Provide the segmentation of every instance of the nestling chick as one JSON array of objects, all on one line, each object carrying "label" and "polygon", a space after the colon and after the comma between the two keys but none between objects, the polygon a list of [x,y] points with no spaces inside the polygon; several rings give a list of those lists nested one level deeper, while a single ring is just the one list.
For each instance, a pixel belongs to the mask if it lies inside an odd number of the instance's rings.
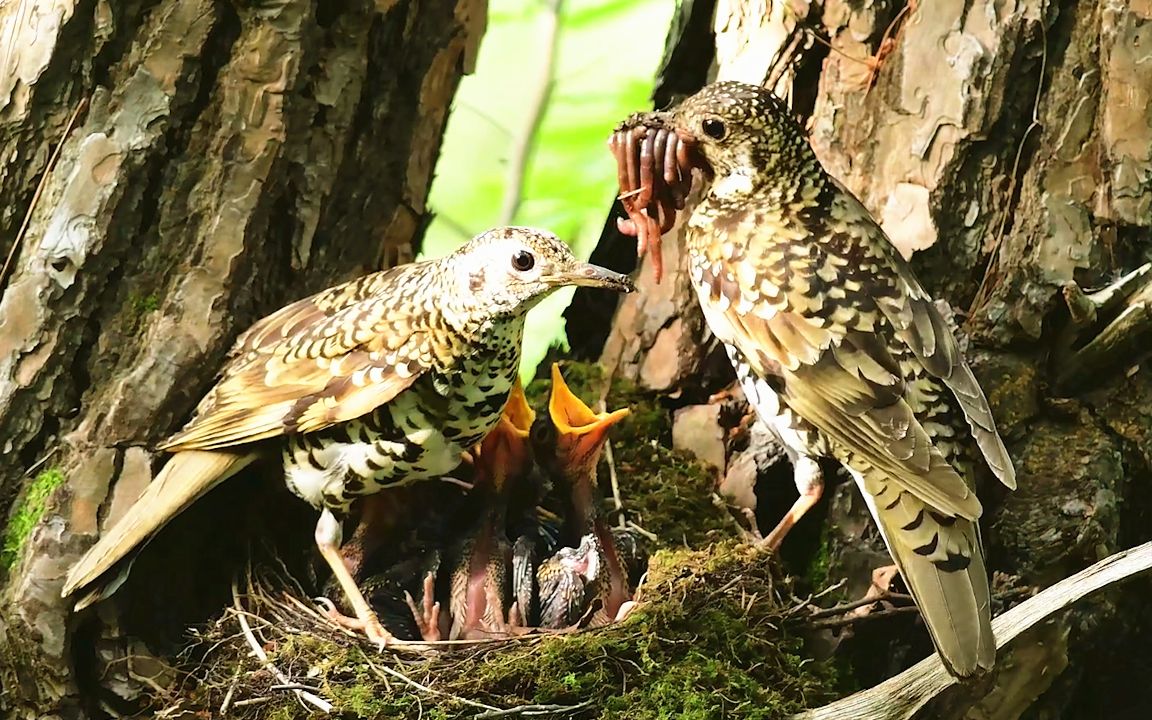
[{"label": "nestling chick", "polygon": [[475,464],[474,485],[469,497],[480,514],[456,555],[457,561],[451,577],[450,604],[452,623],[449,639],[498,636],[512,633],[507,614],[511,600],[509,590],[509,568],[512,548],[506,530],[509,493],[531,469],[532,457],[528,439],[534,416],[517,378],[497,426],[482,442]]},{"label": "nestling chick", "polygon": [[599,570],[594,581],[597,593],[603,605],[603,621],[610,622],[619,618],[631,598],[627,572],[618,554],[612,532],[602,515],[596,475],[596,469],[609,429],[629,414],[627,408],[608,413],[595,413],[567,387],[558,365],[554,364],[552,370],[552,387],[549,402],[550,427],[533,438],[538,462],[560,488],[568,488],[570,506],[562,542],[574,546],[590,533],[595,536]]}]

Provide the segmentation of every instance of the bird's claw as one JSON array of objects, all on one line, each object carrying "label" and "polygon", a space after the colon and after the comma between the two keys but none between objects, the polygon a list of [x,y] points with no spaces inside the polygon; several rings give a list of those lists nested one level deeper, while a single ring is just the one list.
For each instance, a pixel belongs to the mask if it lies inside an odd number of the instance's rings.
[{"label": "bird's claw", "polygon": [[405,590],[405,600],[413,615],[421,634],[422,639],[427,642],[436,642],[442,639],[440,629],[440,603],[434,598],[435,586],[435,576],[434,572],[428,572],[425,577],[423,587],[423,593],[420,605],[417,604],[410,593]]},{"label": "bird's claw", "polygon": [[376,617],[372,617],[364,621],[363,626],[363,632],[376,648],[378,652],[382,652],[387,648],[401,642],[385,629]]},{"label": "bird's claw", "polygon": [[360,619],[356,617],[346,615],[339,611],[332,600],[326,597],[321,596],[313,599],[322,609],[322,614],[329,620],[342,627],[352,630],[363,630],[365,626],[364,622]]}]

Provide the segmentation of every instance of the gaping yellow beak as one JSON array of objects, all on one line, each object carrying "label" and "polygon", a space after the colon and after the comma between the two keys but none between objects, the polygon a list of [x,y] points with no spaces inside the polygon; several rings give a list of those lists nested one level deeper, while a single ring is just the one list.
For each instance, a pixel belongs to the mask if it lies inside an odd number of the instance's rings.
[{"label": "gaping yellow beak", "polygon": [[481,443],[477,469],[482,476],[491,478],[499,489],[508,478],[517,477],[527,472],[531,461],[531,450],[529,442],[530,430],[536,415],[528,403],[518,377],[511,390],[500,420]]},{"label": "gaping yellow beak", "polygon": [[562,375],[558,364],[552,364],[552,386],[549,404],[549,413],[556,431],[557,457],[562,467],[570,471],[594,469],[610,428],[631,413],[626,407],[609,413],[595,413],[578,397],[568,387]]}]

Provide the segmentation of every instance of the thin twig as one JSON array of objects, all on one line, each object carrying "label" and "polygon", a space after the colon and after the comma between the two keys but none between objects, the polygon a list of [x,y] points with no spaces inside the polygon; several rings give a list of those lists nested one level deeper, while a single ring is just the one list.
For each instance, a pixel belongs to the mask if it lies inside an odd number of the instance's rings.
[{"label": "thin twig", "polygon": [[570,714],[588,707],[592,704],[592,700],[587,700],[575,705],[539,704],[522,705],[506,709],[489,711],[472,716],[474,720],[488,720],[492,718],[498,718],[519,716],[530,717],[541,715],[553,716],[559,714]]},{"label": "thin twig", "polygon": [[810,594],[807,598],[803,599],[792,595],[792,599],[796,601],[797,604],[787,610],[786,615],[790,616],[796,616],[805,609],[813,604],[815,600],[826,596],[838,590],[847,584],[847,579],[843,578],[834,584],[825,588],[816,594]]},{"label": "thin twig", "polygon": [[621,528],[626,528],[626,520],[624,508],[614,456],[611,440],[607,440],[604,445],[604,455],[608,468],[611,488],[614,505],[614,509],[617,515],[617,526]]},{"label": "thin twig", "polygon": [[[233,606],[236,611],[236,617],[241,626],[244,636],[252,650],[252,654],[259,659],[266,669],[271,673],[284,685],[292,685],[290,681],[275,665],[269,658],[257,640],[247,620],[247,614],[241,607],[237,582],[233,579],[232,584]],[[313,706],[324,713],[331,713],[334,708],[332,704],[320,697],[308,691],[294,689],[293,691],[299,701]],[[239,702],[234,705],[240,706]]]},{"label": "thin twig", "polygon": [[274,698],[270,696],[262,696],[238,701],[233,704],[233,707],[248,707],[263,704],[272,701]]},{"label": "thin twig", "polygon": [[230,708],[235,691],[238,686],[241,671],[241,667],[238,665],[233,674],[233,678],[222,702],[219,712],[221,717],[225,716]]},{"label": "thin twig", "polygon": [[448,698],[463,704],[489,711],[499,711],[499,708],[435,689],[420,683],[392,668],[374,663],[370,659],[366,659],[366,664],[378,674],[389,676],[399,680],[425,693]]},{"label": "thin twig", "polygon": [[917,605],[904,605],[902,606],[895,606],[862,614],[828,618],[806,623],[806,627],[817,629],[830,629],[847,626],[896,615],[918,612]]},{"label": "thin twig", "polygon": [[799,46],[805,36],[798,22],[789,33],[785,41],[774,56],[763,86],[775,92],[775,88],[791,66],[799,50]]},{"label": "thin twig", "polygon": [[4,287],[7,280],[9,270],[17,250],[21,245],[30,224],[31,218],[50,176],[60,156],[62,149],[78,117],[88,106],[88,98],[83,98],[72,113],[41,177],[22,222],[0,272],[0,288]]},{"label": "thin twig", "polygon": [[643,536],[650,541],[654,543],[659,543],[659,536],[637,524],[635,521],[628,520],[625,527]]},{"label": "thin twig", "polygon": [[538,35],[544,39],[544,57],[537,67],[537,75],[529,90],[529,104],[523,115],[524,123],[518,135],[514,137],[508,161],[508,175],[498,225],[508,225],[512,223],[521,205],[527,166],[539,135],[539,130],[554,87],[554,71],[558,50],[558,40],[560,29],[560,16],[564,0],[548,0],[543,4],[541,26]]},{"label": "thin twig", "polygon": [[899,593],[886,592],[874,597],[866,597],[827,608],[818,610],[804,617],[805,622],[844,614],[853,610],[880,602],[898,601],[908,603],[914,603],[911,595]]},{"label": "thin twig", "polygon": [[1035,129],[1042,127],[1040,119],[1040,107],[1045,87],[1044,80],[1047,63],[1047,30],[1043,19],[1047,11],[1046,5],[1042,10],[1039,25],[1042,41],[1041,63],[1037,90],[1034,99],[1032,116],[1030,123],[1024,132],[1018,145],[1011,173],[1008,175],[1009,186],[998,228],[980,284],[969,308],[966,322],[970,322],[985,303],[995,284],[997,271],[995,266],[1003,240],[1009,218],[1016,216],[1011,207],[1012,199],[1016,195],[1019,185],[1017,176],[1027,140]]}]

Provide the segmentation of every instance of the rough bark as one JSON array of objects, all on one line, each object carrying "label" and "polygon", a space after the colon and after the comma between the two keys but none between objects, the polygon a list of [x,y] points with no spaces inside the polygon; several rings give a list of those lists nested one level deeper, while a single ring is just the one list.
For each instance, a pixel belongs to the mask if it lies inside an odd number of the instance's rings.
[{"label": "rough bark", "polygon": [[[264,313],[335,282],[414,257],[428,212],[426,198],[448,109],[461,73],[470,71],[485,24],[484,0],[368,0],[232,3],[210,0],[61,0],[53,3],[13,2],[0,7],[0,252],[13,254],[0,305],[0,511],[14,522],[49,468],[65,479],[26,538],[20,537],[0,602],[0,708],[7,717],[81,716],[98,702],[111,705],[135,695],[142,675],[162,684],[169,675],[149,663],[142,645],[117,635],[115,612],[102,611],[107,626],[84,625],[80,636],[58,592],[67,568],[100,529],[117,518],[152,476],[155,458],[149,447],[184,421],[238,332]],[[237,519],[203,514],[181,543],[207,556],[217,526]],[[78,697],[82,681],[111,688],[111,695]],[[162,574],[150,580],[160,594],[166,581]]]},{"label": "rough bark", "polygon": [[[714,3],[715,60],[708,78],[767,83],[793,103],[823,164],[860,197],[911,262],[925,287],[952,307],[962,337],[1018,467],[1020,489],[1010,496],[985,486],[985,545],[1000,586],[1044,587],[1113,552],[1148,539],[1152,382],[1145,362],[1148,304],[1146,283],[1121,303],[1077,312],[1079,288],[1101,287],[1152,258],[1147,238],[1152,222],[1152,65],[1139,62],[1152,26],[1149,2],[865,3],[842,0],[786,4],[720,0]],[[714,362],[717,354],[685,280],[677,227],[664,244],[665,280],[653,286],[649,261],[641,261],[639,283],[646,291],[624,299],[601,356],[608,365],[647,388],[695,404],[732,378]],[[1102,672],[1109,644],[1147,642],[1152,618],[1134,599],[1148,587],[1143,579],[1066,614],[1043,658],[1020,658],[1019,668],[1048,667],[1042,686],[1028,684],[1030,711],[1060,718],[1150,700],[1141,672],[1116,658]],[[852,483],[830,487],[823,502],[785,544],[785,556],[828,567],[829,578],[848,577],[847,593],[859,597],[886,555]],[[906,615],[891,622],[873,622],[856,634],[861,684],[871,685],[932,651],[921,628]],[[794,499],[788,467],[782,462],[760,470],[760,518],[772,524]],[[729,447],[729,485],[747,485],[751,462]],[[1072,357],[1097,373],[1061,371],[1061,363]],[[601,244],[629,242],[609,231]],[[1011,649],[1001,664],[1011,668]]]}]

